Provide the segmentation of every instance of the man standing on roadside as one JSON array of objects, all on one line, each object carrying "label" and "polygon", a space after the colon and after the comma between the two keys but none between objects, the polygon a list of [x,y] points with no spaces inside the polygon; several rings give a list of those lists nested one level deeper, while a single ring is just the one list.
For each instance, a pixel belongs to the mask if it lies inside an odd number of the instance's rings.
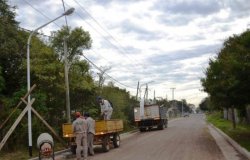
[{"label": "man standing on roadside", "polygon": [[101,116],[103,116],[104,120],[110,120],[113,110],[112,106],[111,105],[108,101],[109,100],[106,100],[99,96],[97,99],[99,104],[101,108]]},{"label": "man standing on roadside", "polygon": [[88,150],[90,155],[94,155],[93,144],[95,132],[95,120],[91,117],[90,117],[89,113],[85,112],[87,113],[84,113],[84,116],[87,121],[87,138]]},{"label": "man standing on roadside", "polygon": [[75,113],[76,119],[73,123],[73,132],[76,138],[75,137],[75,141],[77,146],[76,151],[76,156],[77,160],[80,160],[81,158],[81,152],[83,149],[84,160],[87,160],[87,121],[83,118],[81,118],[81,116],[80,112],[77,112]]}]

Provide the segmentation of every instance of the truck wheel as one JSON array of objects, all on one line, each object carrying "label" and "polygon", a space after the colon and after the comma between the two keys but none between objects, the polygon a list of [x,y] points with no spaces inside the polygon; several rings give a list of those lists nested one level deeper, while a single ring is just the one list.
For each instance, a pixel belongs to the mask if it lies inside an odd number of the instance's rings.
[{"label": "truck wheel", "polygon": [[161,119],[160,123],[159,123],[157,128],[160,130],[163,130],[164,128],[164,121],[162,120]]},{"label": "truck wheel", "polygon": [[76,155],[74,154],[76,154],[76,150],[77,146],[75,145],[71,145],[70,147],[72,154]]},{"label": "truck wheel", "polygon": [[117,133],[116,132],[113,136],[113,144],[115,148],[118,148],[120,145],[120,135]]},{"label": "truck wheel", "polygon": [[110,140],[109,136],[107,136],[103,138],[102,148],[104,152],[108,152],[110,149],[110,148],[109,144]]},{"label": "truck wheel", "polygon": [[141,133],[142,132],[146,131],[146,128],[141,128],[139,129]]},{"label": "truck wheel", "polygon": [[159,124],[161,125],[158,125],[158,129],[161,130],[163,130],[164,129],[163,124]]}]

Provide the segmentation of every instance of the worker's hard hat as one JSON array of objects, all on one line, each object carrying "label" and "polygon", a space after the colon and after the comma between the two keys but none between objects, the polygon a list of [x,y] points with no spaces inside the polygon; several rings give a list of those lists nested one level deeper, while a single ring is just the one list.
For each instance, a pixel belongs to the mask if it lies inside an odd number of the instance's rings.
[{"label": "worker's hard hat", "polygon": [[88,112],[85,112],[84,115],[84,117],[89,117],[90,116]]},{"label": "worker's hard hat", "polygon": [[76,112],[75,115],[76,117],[80,117],[81,115],[81,113],[80,112]]},{"label": "worker's hard hat", "polygon": [[102,100],[102,97],[101,96],[97,96],[96,100],[97,98],[97,101]]},{"label": "worker's hard hat", "polygon": [[97,96],[98,101],[99,99],[103,99],[102,98],[101,96]]}]

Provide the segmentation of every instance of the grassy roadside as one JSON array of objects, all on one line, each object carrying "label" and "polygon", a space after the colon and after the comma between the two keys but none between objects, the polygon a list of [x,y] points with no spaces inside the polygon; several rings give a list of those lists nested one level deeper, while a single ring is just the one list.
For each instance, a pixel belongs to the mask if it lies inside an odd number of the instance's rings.
[{"label": "grassy roadside", "polygon": [[[26,160],[30,158],[29,155],[28,151],[24,149],[22,149],[17,151],[11,152],[6,152],[0,153],[1,160],[16,160],[14,159],[19,160]],[[37,151],[33,151],[33,157],[37,156],[38,154],[38,152]]]},{"label": "grassy roadside", "polygon": [[224,119],[220,117],[222,117],[221,113],[217,112],[216,113],[208,114],[207,115],[207,121],[209,122],[221,130],[226,134],[233,139],[239,144],[243,147],[250,151],[250,125],[244,124],[237,124],[236,129],[233,129],[232,126],[232,122]]},{"label": "grassy roadside", "polygon": [[[34,156],[30,157],[29,158],[29,154],[28,150],[23,147],[23,146],[19,148],[20,149],[11,152],[7,152],[1,151],[0,154],[0,160],[25,160],[39,156],[38,155],[38,148],[37,150],[36,145],[33,144],[33,148],[32,155]],[[65,149],[60,143],[56,142],[55,141],[56,145],[55,143],[55,149],[54,147],[55,152],[61,150]]]}]

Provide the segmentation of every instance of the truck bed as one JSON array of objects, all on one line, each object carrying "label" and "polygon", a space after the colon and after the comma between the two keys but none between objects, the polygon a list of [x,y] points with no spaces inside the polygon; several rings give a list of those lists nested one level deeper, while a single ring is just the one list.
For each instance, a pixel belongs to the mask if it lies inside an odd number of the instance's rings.
[{"label": "truck bed", "polygon": [[96,125],[95,129],[96,133],[95,135],[100,135],[110,133],[118,132],[123,131],[123,121],[121,120],[105,120],[107,121],[102,120],[100,121],[96,121]]},{"label": "truck bed", "polygon": [[[123,131],[123,121],[118,119],[115,119],[111,120],[100,120],[95,122],[95,136],[118,132]],[[73,132],[72,124],[70,123],[64,123],[62,127],[63,133],[63,137],[74,137]]]}]

